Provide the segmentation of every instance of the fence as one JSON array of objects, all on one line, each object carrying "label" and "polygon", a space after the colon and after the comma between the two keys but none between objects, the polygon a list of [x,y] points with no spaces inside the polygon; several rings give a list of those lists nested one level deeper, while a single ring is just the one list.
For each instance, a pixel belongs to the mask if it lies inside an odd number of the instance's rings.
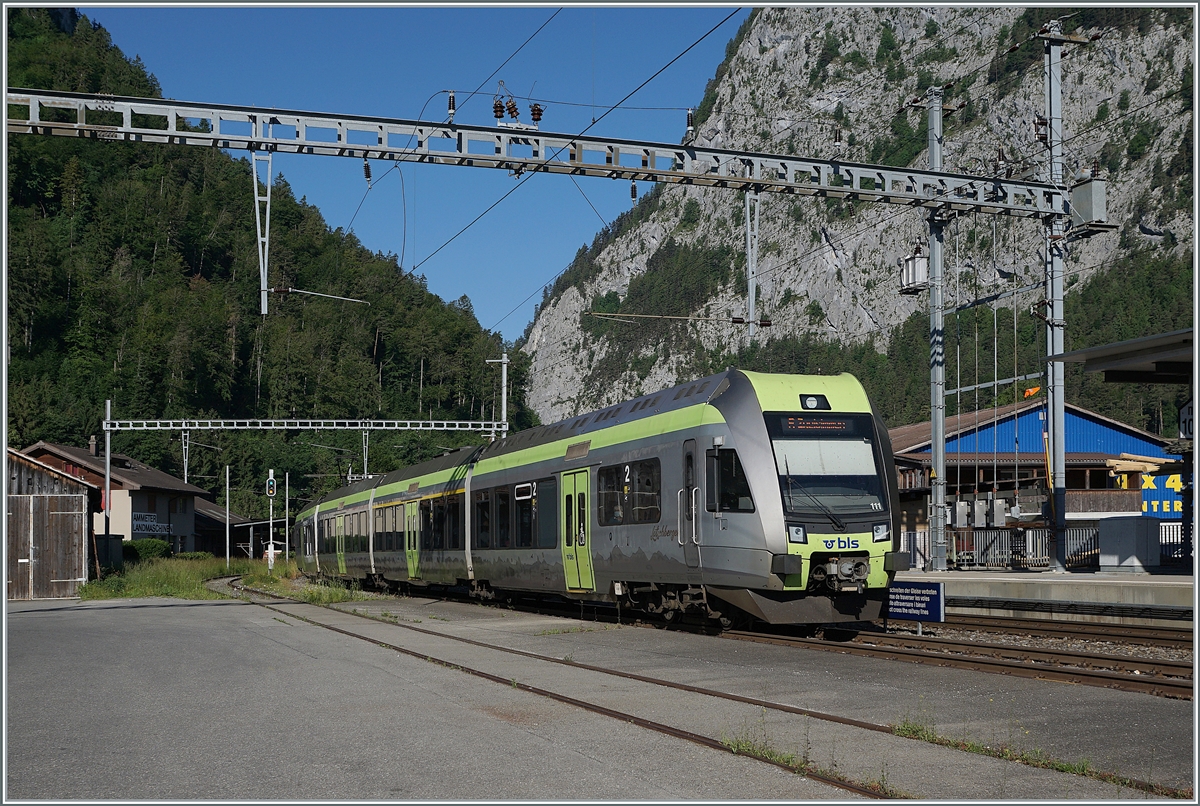
[{"label": "fence", "polygon": [[[1020,529],[947,529],[947,568],[961,570],[1018,569],[1036,570],[1051,567],[1050,546],[1052,530],[1044,528]],[[1098,526],[1082,526],[1067,528],[1066,567],[1073,570],[1099,568]],[[1161,522],[1159,527],[1161,562],[1165,565],[1185,564],[1182,522]],[[930,561],[929,531],[901,532],[901,550],[911,554],[911,567],[916,570],[926,570]]]}]

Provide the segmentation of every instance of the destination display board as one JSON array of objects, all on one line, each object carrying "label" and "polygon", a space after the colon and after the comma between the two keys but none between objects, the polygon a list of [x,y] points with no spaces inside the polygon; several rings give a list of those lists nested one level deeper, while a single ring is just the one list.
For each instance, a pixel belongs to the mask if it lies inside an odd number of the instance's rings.
[{"label": "destination display board", "polygon": [[942,622],[945,618],[945,605],[944,582],[913,582],[896,580],[889,589],[888,610],[888,618],[926,622]]}]

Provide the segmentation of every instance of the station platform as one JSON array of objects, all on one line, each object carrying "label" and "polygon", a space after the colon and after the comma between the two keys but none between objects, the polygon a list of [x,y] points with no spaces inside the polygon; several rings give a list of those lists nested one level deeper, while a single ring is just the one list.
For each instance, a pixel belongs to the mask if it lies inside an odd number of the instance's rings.
[{"label": "station platform", "polygon": [[950,571],[938,572],[907,571],[896,575],[898,581],[945,583],[946,613],[1092,622],[1106,622],[1135,625],[1148,625],[1186,629],[1192,627],[1195,592],[1193,576],[1179,573],[1140,574],[1113,572],[1067,572]]}]

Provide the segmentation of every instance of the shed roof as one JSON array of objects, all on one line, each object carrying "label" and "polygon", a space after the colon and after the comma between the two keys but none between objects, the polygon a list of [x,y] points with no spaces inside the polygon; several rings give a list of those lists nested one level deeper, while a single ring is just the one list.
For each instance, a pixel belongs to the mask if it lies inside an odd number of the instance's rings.
[{"label": "shed roof", "polygon": [[[224,524],[226,512],[224,506],[214,503],[202,498],[195,499],[195,514],[201,516]],[[250,519],[230,511],[229,516],[230,523],[233,525],[239,525],[249,523]]]},{"label": "shed roof", "polygon": [[61,470],[22,453],[13,448],[7,448],[8,454],[10,482],[8,488],[9,494],[20,494],[16,488],[23,489],[24,485],[16,484],[15,479],[18,467],[24,467],[36,469],[66,483],[80,485],[89,489],[98,491],[100,487],[84,479]]},{"label": "shed roof", "polygon": [[[208,491],[177,478],[122,454],[112,453],[110,466],[112,479],[123,489],[140,490],[144,489],[186,493],[201,496],[208,495]],[[70,462],[103,477],[105,460],[100,456],[93,456],[87,449],[61,445],[40,441],[20,452],[36,459],[51,457]]]},{"label": "shed roof", "polygon": [[1194,343],[1193,327],[1186,329],[1072,351],[1053,357],[1065,362],[1083,363],[1085,372],[1104,372],[1106,382],[1132,382],[1186,384],[1192,382]]},{"label": "shed roof", "polygon": [[[991,426],[993,422],[1004,422],[1046,406],[1046,399],[1032,399],[1014,404],[958,414],[946,418],[945,433],[948,441],[958,436]],[[888,429],[895,454],[904,454],[928,449],[931,443],[931,422],[925,422]],[[1096,421],[1107,427],[1165,447],[1171,440],[1069,403],[1066,403],[1065,410],[1081,417]]]}]

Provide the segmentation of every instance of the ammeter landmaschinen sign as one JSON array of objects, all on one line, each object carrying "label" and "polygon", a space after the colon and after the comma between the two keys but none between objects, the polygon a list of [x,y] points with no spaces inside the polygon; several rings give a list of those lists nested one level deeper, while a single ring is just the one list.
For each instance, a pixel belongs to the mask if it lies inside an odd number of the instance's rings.
[{"label": "ammeter landmaschinen sign", "polygon": [[888,608],[888,617],[892,618],[922,622],[943,622],[945,617],[945,606],[944,583],[894,581],[889,589]]}]

